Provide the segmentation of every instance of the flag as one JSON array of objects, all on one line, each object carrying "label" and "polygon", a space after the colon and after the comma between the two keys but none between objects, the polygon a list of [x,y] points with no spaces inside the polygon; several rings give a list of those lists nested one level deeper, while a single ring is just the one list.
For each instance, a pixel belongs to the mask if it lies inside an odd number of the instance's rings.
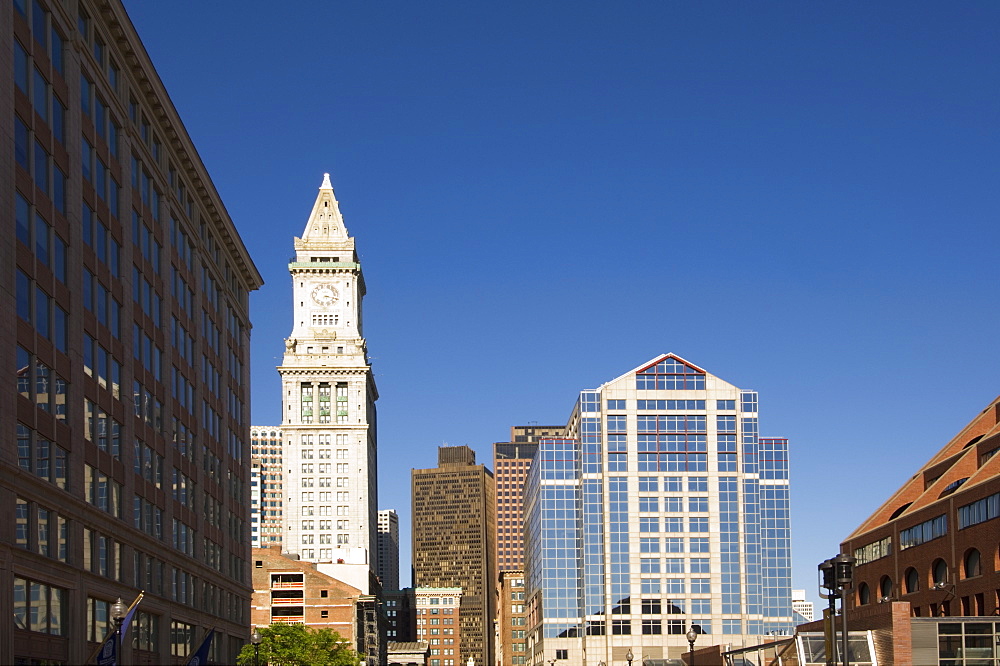
[{"label": "flag", "polygon": [[[116,640],[116,632],[112,629],[86,662],[89,664],[95,664],[98,666],[118,666],[118,645]],[[128,609],[121,625],[121,633],[123,640],[129,625],[134,616],[138,605],[145,593],[141,591]]]},{"label": "flag", "polygon": [[207,633],[201,645],[195,653],[190,657],[185,666],[202,666],[208,662],[208,655],[214,635],[214,626]]}]

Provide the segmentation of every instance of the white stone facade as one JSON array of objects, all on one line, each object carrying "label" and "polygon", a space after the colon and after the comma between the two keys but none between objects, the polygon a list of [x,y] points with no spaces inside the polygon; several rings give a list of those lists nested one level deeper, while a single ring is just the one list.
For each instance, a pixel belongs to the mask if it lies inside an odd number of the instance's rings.
[{"label": "white stone facade", "polygon": [[353,238],[348,235],[327,173],[302,236],[295,239],[296,256],[289,265],[293,286],[294,319],[280,371],[282,382],[282,422],[285,480],[284,551],[297,554],[305,561],[373,565],[377,536],[377,481],[375,421],[377,393],[362,334],[362,302],[365,285]]}]

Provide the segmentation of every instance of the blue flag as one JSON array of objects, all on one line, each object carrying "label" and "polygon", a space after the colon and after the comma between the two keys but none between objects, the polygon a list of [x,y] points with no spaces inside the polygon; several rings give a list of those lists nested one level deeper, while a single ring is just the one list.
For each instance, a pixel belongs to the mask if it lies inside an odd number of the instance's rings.
[{"label": "blue flag", "polygon": [[[118,666],[118,644],[116,640],[116,631],[111,631],[102,642],[88,660],[88,663],[96,664],[98,666]],[[127,629],[135,614],[139,603],[144,595],[144,592],[140,592],[127,611],[121,626],[121,634],[123,641],[126,634]]]},{"label": "blue flag", "polygon": [[208,663],[208,655],[214,635],[214,627],[208,631],[208,632],[201,645],[195,653],[190,657],[185,666],[202,666]]}]

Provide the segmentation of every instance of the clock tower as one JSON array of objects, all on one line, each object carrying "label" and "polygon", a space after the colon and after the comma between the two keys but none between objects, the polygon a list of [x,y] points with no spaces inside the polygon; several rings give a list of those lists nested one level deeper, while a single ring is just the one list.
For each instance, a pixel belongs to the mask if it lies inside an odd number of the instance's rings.
[{"label": "clock tower", "polygon": [[[279,372],[282,380],[283,461],[286,465],[283,549],[307,561],[374,567],[372,559],[377,551],[377,484],[376,401],[378,396],[362,332],[362,301],[366,289],[353,238],[348,235],[328,174],[324,178],[302,237],[294,239],[295,256],[289,265],[293,288],[294,319]],[[367,592],[367,573],[362,587]]]}]

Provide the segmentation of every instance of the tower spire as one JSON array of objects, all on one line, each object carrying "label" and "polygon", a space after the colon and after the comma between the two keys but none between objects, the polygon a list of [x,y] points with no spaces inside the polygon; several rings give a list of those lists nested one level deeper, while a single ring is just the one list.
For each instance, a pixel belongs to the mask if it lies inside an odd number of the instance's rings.
[{"label": "tower spire", "polygon": [[324,177],[311,213],[301,239],[305,241],[332,241],[345,240],[348,235],[334,192],[329,173],[324,173]]}]

